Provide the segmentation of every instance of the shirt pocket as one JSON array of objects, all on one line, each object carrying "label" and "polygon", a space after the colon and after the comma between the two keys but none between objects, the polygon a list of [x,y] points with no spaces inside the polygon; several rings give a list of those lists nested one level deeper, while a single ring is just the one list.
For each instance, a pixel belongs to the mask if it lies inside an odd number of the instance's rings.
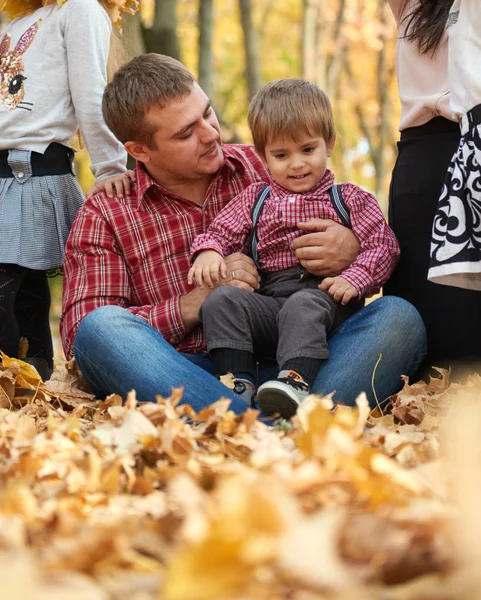
[{"label": "shirt pocket", "polygon": [[300,196],[297,197],[293,196],[285,196],[282,200],[276,203],[276,222],[284,228],[290,228],[297,227],[297,223],[301,220],[304,213],[304,208],[305,200]]}]

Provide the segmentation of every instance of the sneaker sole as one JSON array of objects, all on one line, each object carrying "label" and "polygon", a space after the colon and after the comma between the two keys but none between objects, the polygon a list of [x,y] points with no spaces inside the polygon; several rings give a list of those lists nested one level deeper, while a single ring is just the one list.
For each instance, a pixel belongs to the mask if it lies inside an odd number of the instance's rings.
[{"label": "sneaker sole", "polygon": [[276,414],[283,418],[288,419],[295,415],[299,406],[299,401],[287,393],[284,387],[276,389],[275,384],[271,383],[269,387],[265,389],[259,388],[256,399],[259,406],[262,411],[266,416],[270,416]]}]

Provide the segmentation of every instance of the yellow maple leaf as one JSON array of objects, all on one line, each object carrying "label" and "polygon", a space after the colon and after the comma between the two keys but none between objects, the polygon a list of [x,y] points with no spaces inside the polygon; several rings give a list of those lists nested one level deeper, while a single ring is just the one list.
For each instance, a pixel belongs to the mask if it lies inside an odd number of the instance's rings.
[{"label": "yellow maple leaf", "polygon": [[27,15],[33,12],[42,6],[41,0],[4,0],[2,3],[0,0],[0,10],[7,12],[10,19],[13,19]]},{"label": "yellow maple leaf", "polygon": [[[34,12],[43,6],[42,0],[4,0],[0,0],[0,11],[6,11],[10,19],[13,19],[25,16]],[[134,15],[139,9],[139,0],[107,0],[107,9],[113,22],[116,26],[120,26],[122,15],[124,13]],[[69,0],[55,0],[58,7],[62,6]]]},{"label": "yellow maple leaf", "polygon": [[20,385],[25,385],[27,389],[35,389],[42,381],[42,380],[36,369],[31,365],[19,359],[7,357],[0,349],[0,355],[2,359],[3,368],[6,369],[13,363],[17,363],[20,368],[19,374],[17,377],[17,383]]}]

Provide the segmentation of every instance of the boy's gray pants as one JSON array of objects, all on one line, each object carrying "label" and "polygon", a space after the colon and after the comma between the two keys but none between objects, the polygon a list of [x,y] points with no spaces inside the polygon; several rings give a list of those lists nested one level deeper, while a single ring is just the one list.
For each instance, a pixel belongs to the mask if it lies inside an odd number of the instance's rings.
[{"label": "boy's gray pants", "polygon": [[199,313],[203,327],[208,351],[221,348],[227,348],[248,351],[260,358],[271,358],[275,357],[280,368],[290,359],[298,357],[321,359],[327,359],[329,355],[327,343],[327,335],[349,316],[361,307],[362,303],[353,303],[343,306],[333,300],[329,294],[317,289],[322,278],[312,276],[299,266],[293,268],[265,275],[259,292],[250,292],[229,286],[224,286],[214,289],[204,302]]}]

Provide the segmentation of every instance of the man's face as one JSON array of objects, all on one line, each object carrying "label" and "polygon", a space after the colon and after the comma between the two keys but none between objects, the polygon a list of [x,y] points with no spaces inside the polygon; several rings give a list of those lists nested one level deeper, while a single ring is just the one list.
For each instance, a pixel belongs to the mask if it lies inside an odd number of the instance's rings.
[{"label": "man's face", "polygon": [[218,171],[223,162],[219,124],[208,98],[196,82],[194,83],[191,93],[182,99],[173,100],[163,108],[156,106],[150,108],[144,118],[148,127],[155,132],[152,139],[151,149],[143,146],[148,159],[144,161],[150,174],[165,187],[174,186],[186,182],[208,178]]}]

